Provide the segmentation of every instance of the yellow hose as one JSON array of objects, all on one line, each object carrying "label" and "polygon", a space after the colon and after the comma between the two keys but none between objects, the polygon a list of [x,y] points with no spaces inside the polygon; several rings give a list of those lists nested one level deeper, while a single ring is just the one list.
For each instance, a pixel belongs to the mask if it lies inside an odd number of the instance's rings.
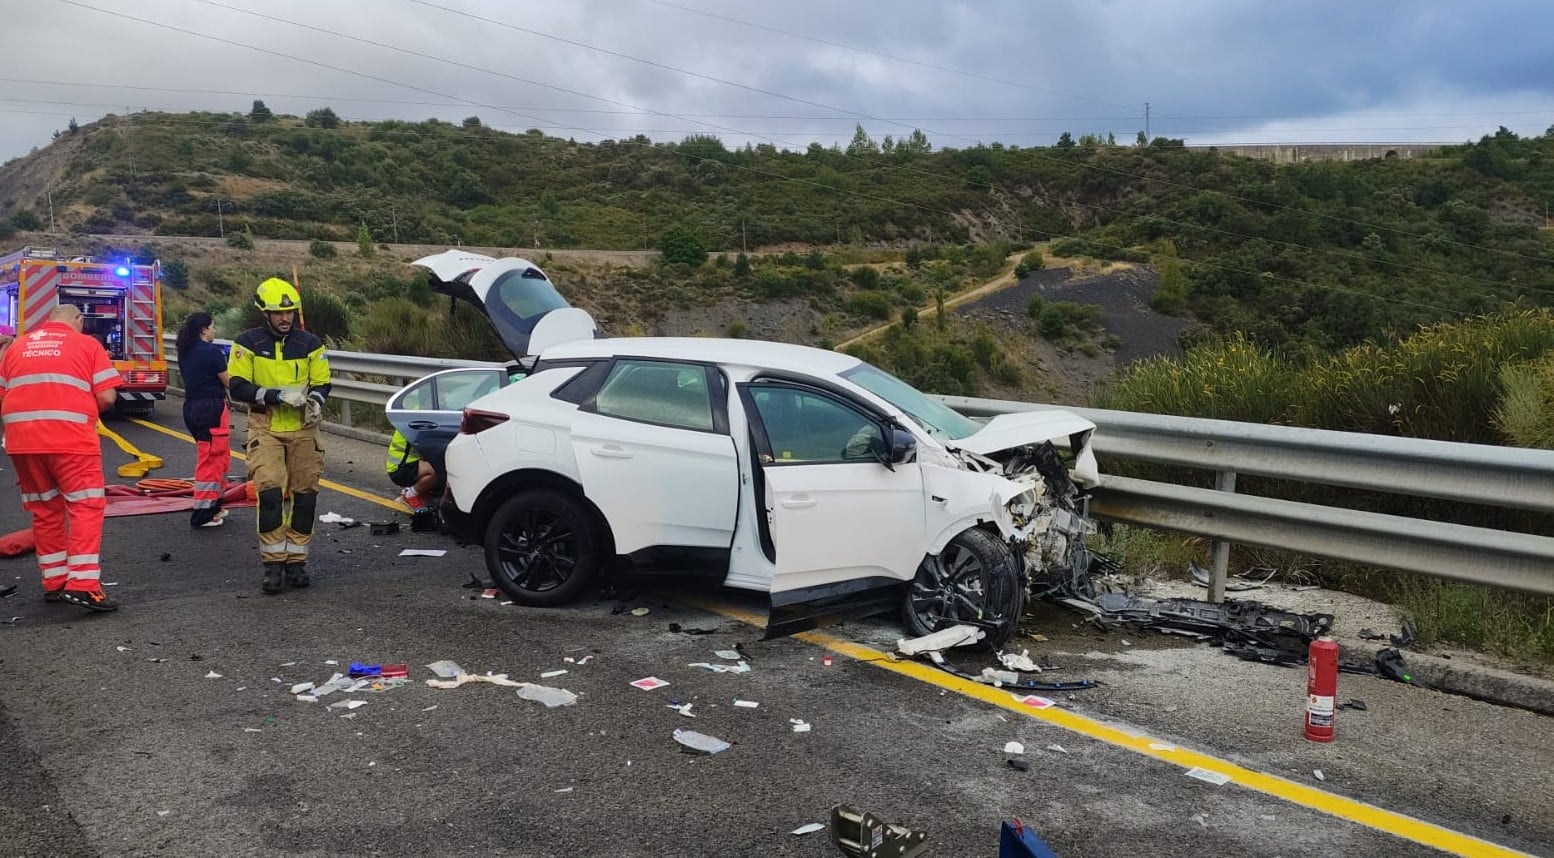
[{"label": "yellow hose", "polygon": [[137,460],[120,466],[117,470],[118,476],[128,478],[143,478],[150,470],[163,467],[163,460],[159,457],[144,453],[136,448],[122,437],[99,422],[97,428],[99,434],[112,440],[122,452],[133,457]]}]

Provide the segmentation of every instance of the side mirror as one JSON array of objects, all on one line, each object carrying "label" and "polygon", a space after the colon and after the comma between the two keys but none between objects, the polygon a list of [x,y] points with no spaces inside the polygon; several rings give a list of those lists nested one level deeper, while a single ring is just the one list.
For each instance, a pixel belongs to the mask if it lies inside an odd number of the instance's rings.
[{"label": "side mirror", "polygon": [[899,427],[890,427],[887,454],[887,465],[905,464],[915,461],[916,455],[916,438],[908,431]]}]

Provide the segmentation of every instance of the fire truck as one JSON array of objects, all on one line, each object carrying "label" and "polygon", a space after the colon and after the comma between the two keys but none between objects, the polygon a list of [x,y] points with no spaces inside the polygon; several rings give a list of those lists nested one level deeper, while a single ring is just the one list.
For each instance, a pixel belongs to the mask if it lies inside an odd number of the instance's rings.
[{"label": "fire truck", "polygon": [[159,262],[136,264],[131,260],[112,262],[82,256],[66,258],[53,248],[27,247],[0,257],[0,325],[11,328],[18,337],[46,322],[51,311],[62,302],[79,306],[83,316],[83,331],[103,344],[122,379],[115,410],[121,414],[146,414],[166,395],[167,371],[162,335],[161,270]]}]

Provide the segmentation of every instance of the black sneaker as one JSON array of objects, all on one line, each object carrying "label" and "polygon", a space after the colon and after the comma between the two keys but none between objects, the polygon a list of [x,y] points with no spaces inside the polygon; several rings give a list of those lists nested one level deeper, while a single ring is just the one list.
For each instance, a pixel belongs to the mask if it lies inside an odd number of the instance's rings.
[{"label": "black sneaker", "polygon": [[310,584],[310,578],[305,566],[305,564],[289,564],[285,566],[285,582],[287,586],[298,588],[307,588]]},{"label": "black sneaker", "polygon": [[57,590],[45,590],[43,596],[43,601],[49,603],[55,603],[63,601],[63,589]]},{"label": "black sneaker", "polygon": [[114,602],[100,588],[88,591],[78,590],[65,590],[61,592],[60,597],[65,602],[79,606],[95,612],[110,612],[118,610],[118,605]]},{"label": "black sneaker", "polygon": [[261,584],[261,592],[267,595],[274,595],[280,593],[283,588],[283,571],[282,564],[276,563],[265,563],[264,572]]}]

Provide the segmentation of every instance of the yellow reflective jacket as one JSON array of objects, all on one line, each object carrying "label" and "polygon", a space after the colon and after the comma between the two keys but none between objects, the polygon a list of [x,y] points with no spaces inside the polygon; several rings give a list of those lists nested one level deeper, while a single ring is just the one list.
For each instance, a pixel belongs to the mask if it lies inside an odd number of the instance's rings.
[{"label": "yellow reflective jacket", "polygon": [[386,463],[386,471],[391,474],[401,467],[414,464],[420,461],[422,457],[399,431],[395,430],[390,441]]},{"label": "yellow reflective jacket", "polygon": [[248,403],[254,411],[269,414],[269,430],[275,432],[295,431],[303,428],[303,409],[279,402],[280,393],[286,388],[306,389],[307,395],[322,404],[326,401],[331,387],[331,374],[324,346],[318,336],[303,330],[293,330],[284,337],[277,337],[264,325],[246,330],[234,339],[228,363],[230,396],[234,401]]}]

